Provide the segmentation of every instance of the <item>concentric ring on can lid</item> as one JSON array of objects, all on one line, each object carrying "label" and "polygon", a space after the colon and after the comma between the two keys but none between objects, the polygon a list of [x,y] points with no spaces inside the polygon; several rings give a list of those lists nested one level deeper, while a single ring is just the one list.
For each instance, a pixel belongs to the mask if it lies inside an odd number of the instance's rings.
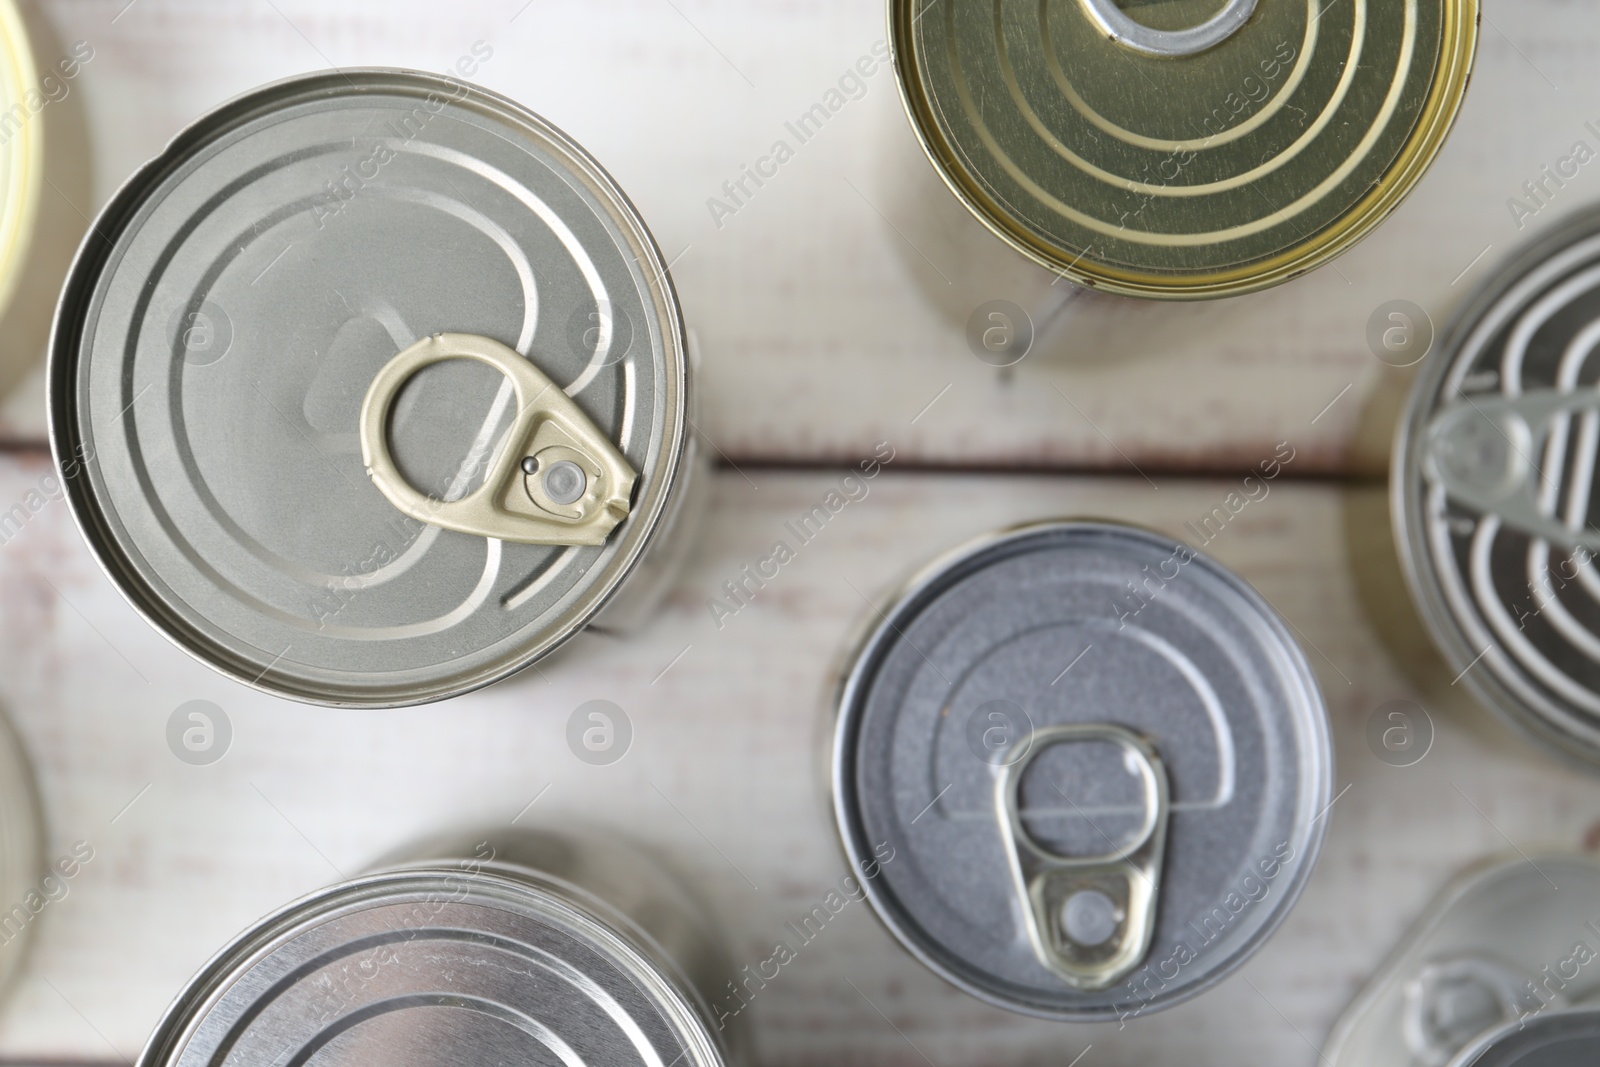
[{"label": "concentric ring on can lid", "polygon": [[1600,358],[1600,212],[1590,211],[1563,223],[1516,255],[1468,301],[1421,368],[1396,440],[1391,481],[1397,547],[1416,603],[1448,664],[1490,709],[1566,757],[1600,763],[1600,575],[1593,558],[1600,549],[1600,494],[1595,493],[1600,444]]},{"label": "concentric ring on can lid", "polygon": [[[1478,0],[1350,0],[1279,0],[1255,5],[1247,20],[1218,19],[1219,0],[1181,0],[1120,10],[1114,0],[890,0],[890,27],[902,95],[914,129],[946,183],[987,227],[1034,260],[1082,284],[1137,296],[1199,298],[1246,292],[1287,280],[1338,255],[1379,223],[1417,183],[1443,142],[1464,94],[1477,39]],[[1173,42],[1176,54],[1153,54],[1109,34],[1107,16]],[[1212,24],[1229,31],[1214,45],[1188,46],[1181,31]]]},{"label": "concentric ring on can lid", "polygon": [[[600,166],[558,130],[507,99],[452,79],[404,70],[352,70],[304,76],[256,90],[199,119],[118,193],[84,242],[63,296],[51,348],[51,439],[78,523],[105,570],[138,610],[182,647],[230,676],[274,693],[321,704],[399,705],[443,698],[503,677],[550,651],[595,616],[634,570],[667,516],[685,466],[688,375],[683,324],[662,257],[633,208]],[[638,475],[631,486],[606,483],[604,542],[524,543],[450,529],[442,515],[470,504],[508,470],[523,507],[560,524],[573,518],[518,466],[508,426],[521,433],[537,403],[562,427],[533,460],[583,461],[587,489],[607,470]],[[363,400],[398,353],[419,369],[383,398],[392,464],[412,500],[434,501],[440,520],[430,524],[400,510],[391,478],[379,492],[364,464]],[[522,355],[535,370],[513,381],[490,363]],[[590,467],[584,437],[617,459]],[[477,357],[436,361],[426,344]],[[546,381],[566,397],[535,395]]]},{"label": "concentric ring on can lid", "polygon": [[[1323,838],[1332,780],[1331,742],[1322,696],[1302,653],[1271,606],[1237,577],[1187,546],[1150,532],[1106,523],[1064,522],[1027,526],[986,538],[933,563],[873,625],[842,687],[833,766],[836,813],[845,848],[878,915],[909,950],[946,979],[992,1004],[1041,1017],[1087,1021],[1124,1018],[1170,1006],[1213,984],[1244,961],[1281,922],[1308,878]],[[1110,985],[1041,951],[1029,916],[1035,886],[1061,913],[1042,917],[1051,930],[1090,948],[1111,943],[1144,889],[1154,894],[1148,940]],[[1040,879],[1023,895],[1004,809],[1010,767],[1022,769],[1015,794],[1017,821],[1045,853],[1093,867],[1077,893],[1056,894]],[[1120,856],[1138,860],[1137,849],[1154,858],[1108,877]],[[1165,780],[1171,797],[1147,786]]]},{"label": "concentric ring on can lid", "polygon": [[24,22],[13,0],[0,0],[0,310],[8,304],[18,281],[33,234],[43,177],[44,134],[38,108],[29,102],[29,94],[40,100],[38,77]]},{"label": "concentric ring on can lid", "polygon": [[313,895],[267,918],[212,960],[175,1001],[140,1056],[141,1067],[196,1067],[203,1064],[441,1063],[462,1064],[541,1063],[721,1067],[724,1055],[696,1000],[635,936],[573,897],[510,875],[439,868],[372,875]]}]

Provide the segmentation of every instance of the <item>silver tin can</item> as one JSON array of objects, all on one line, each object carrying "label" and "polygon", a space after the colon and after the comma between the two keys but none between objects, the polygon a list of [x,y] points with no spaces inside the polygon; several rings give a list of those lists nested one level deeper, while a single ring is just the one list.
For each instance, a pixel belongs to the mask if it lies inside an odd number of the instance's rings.
[{"label": "silver tin can", "polygon": [[623,589],[661,585],[635,576],[663,558],[663,532],[682,524],[683,482],[698,459],[689,421],[690,371],[684,326],[662,256],[630,203],[601,168],[565,135],[509,100],[450,78],[408,71],[351,70],[296,77],[237,98],[194,123],[115,195],[81,248],[57,312],[50,367],[51,440],[77,523],[107,574],[141,613],[180,646],[229,676],[276,694],[321,704],[393,706],[441,699],[497,680],[546,654],[599,616],[630,614]]},{"label": "silver tin can", "polygon": [[1513,1023],[1482,1039],[1453,1062],[1451,1067],[1587,1067],[1600,1062],[1600,1008],[1555,1013],[1528,1024]]},{"label": "silver tin can", "polygon": [[94,856],[93,844],[77,840],[59,855],[45,859],[41,812],[32,772],[24,747],[7,717],[0,713],[0,895],[0,991],[8,988],[26,954],[37,926],[51,903],[66,898],[71,881]]},{"label": "silver tin can", "polygon": [[[1519,854],[1475,866],[1442,889],[1342,1014],[1325,1046],[1325,1061],[1334,1067],[1441,1067],[1466,1063],[1544,1065],[1546,1060],[1473,1059],[1508,1033],[1531,1034],[1535,1027],[1600,999],[1600,862],[1586,855],[1537,853]],[[1501,1051],[1527,1048],[1515,1042]],[[1595,1063],[1594,1055],[1571,1062]]]},{"label": "silver tin can", "polygon": [[1588,212],[1521,251],[1469,300],[1421,368],[1395,443],[1391,487],[1396,544],[1415,603],[1451,669],[1489,709],[1554,751],[1575,761],[1600,762],[1600,574],[1593,563],[1600,541],[1595,524],[1600,495],[1594,492],[1600,443],[1600,360],[1594,359],[1600,322],[1600,212]]},{"label": "silver tin can", "polygon": [[316,892],[260,921],[210,961],[169,1008],[139,1059],[141,1067],[310,1063],[541,1063],[713,1067],[740,1062],[732,1035],[719,1030],[706,1002],[710,984],[727,976],[720,949],[677,884],[638,854],[594,839],[519,832],[436,844],[415,860]]},{"label": "silver tin can", "polygon": [[852,865],[875,860],[881,873],[864,886],[875,911],[901,943],[938,974],[983,1000],[1014,1011],[1063,1020],[1125,1019],[1173,1005],[1211,986],[1249,957],[1281,922],[1305,885],[1321,846],[1334,769],[1325,706],[1307,661],[1272,608],[1240,579],[1182,543],[1140,529],[1098,522],[1049,522],[1008,530],[963,547],[921,571],[871,624],[842,685],[834,744],[833,785],[838,826]]}]

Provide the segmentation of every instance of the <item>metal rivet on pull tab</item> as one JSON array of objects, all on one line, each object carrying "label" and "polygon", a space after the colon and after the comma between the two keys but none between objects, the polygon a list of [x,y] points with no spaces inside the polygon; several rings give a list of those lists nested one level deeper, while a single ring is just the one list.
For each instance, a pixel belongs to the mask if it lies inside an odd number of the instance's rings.
[{"label": "metal rivet on pull tab", "polygon": [[[617,449],[565,393],[523,355],[492,339],[470,334],[441,333],[417,342],[397,355],[374,377],[363,403],[360,421],[361,450],[370,478],[389,501],[410,517],[445,529],[512,542],[546,545],[601,545],[629,512],[630,498],[637,475]],[[424,367],[454,359],[472,359],[497,368],[512,382],[518,409],[502,449],[480,487],[459,501],[443,501],[418,492],[401,474],[388,448],[389,411],[403,384]]]},{"label": "metal rivet on pull tab", "polygon": [[1404,1001],[1400,1026],[1407,1047],[1425,1067],[1442,1067],[1476,1037],[1520,1016],[1529,999],[1545,1008],[1561,1009],[1568,1002],[1561,993],[1548,989],[1538,996],[1528,992],[1537,976],[1521,974],[1497,960],[1473,955],[1430,961],[1404,982]]},{"label": "metal rivet on pull tab", "polygon": [[1537,458],[1556,418],[1580,414],[1600,418],[1600,392],[1576,393],[1541,389],[1518,395],[1472,397],[1439,412],[1427,425],[1423,450],[1426,474],[1454,500],[1499,518],[1504,524],[1565,547],[1600,550],[1600,532],[1591,527],[1573,528],[1556,515],[1555,501],[1560,495],[1556,476],[1543,472]]},{"label": "metal rivet on pull tab", "polygon": [[1218,45],[1236,33],[1252,17],[1258,0],[1232,0],[1217,14],[1203,23],[1183,30],[1160,30],[1139,23],[1122,11],[1116,0],[1081,0],[1087,14],[1108,37],[1137,51],[1156,56],[1181,57],[1200,53]]},{"label": "metal rivet on pull tab", "polygon": [[[1002,770],[997,780],[997,813],[1019,895],[1023,901],[1030,940],[1040,962],[1074,988],[1091,991],[1109,988],[1137,968],[1149,951],[1153,935],[1169,809],[1169,783],[1164,764],[1153,746],[1139,734],[1116,724],[1098,723],[1062,725],[1041,729],[1016,744],[1025,754]],[[1025,769],[1042,752],[1059,744],[1108,743],[1121,747],[1142,779],[1144,790],[1144,823],[1131,841],[1107,854],[1082,857],[1063,856],[1036,842],[1021,822],[1018,794]]]}]

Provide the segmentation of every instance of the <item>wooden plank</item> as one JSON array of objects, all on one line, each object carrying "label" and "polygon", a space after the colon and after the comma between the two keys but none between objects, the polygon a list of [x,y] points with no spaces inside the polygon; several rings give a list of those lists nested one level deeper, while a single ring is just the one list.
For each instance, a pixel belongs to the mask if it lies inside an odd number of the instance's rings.
[{"label": "wooden plank", "polygon": [[[1452,309],[1518,241],[1600,194],[1600,169],[1584,168],[1520,232],[1507,201],[1580,140],[1600,147],[1590,103],[1600,91],[1600,21],[1588,7],[1559,0],[1488,0],[1477,72],[1456,133],[1418,191],[1379,232],[1333,266],[1264,294],[1206,304],[1168,305],[1097,296],[1082,301],[1017,369],[1000,373],[976,361],[962,339],[965,322],[981,301],[1007,297],[1043,320],[1060,297],[1048,274],[1023,263],[956,207],[919,153],[884,69],[733,216],[715,219],[706,202],[785,133],[784,123],[809,107],[885,35],[881,0],[539,0],[467,0],[445,5],[409,0],[224,5],[204,0],[40,0],[58,41],[89,40],[97,51],[70,96],[46,116],[84,122],[92,184],[77,207],[87,214],[191,117],[256,84],[330,64],[399,64],[443,70],[480,39],[495,50],[478,79],[547,115],[593,151],[635,199],[663,247],[704,350],[704,428],[729,457],[784,462],[851,458],[893,430],[908,461],[966,467],[1242,469],[1286,437],[1301,441],[1305,471],[1381,472],[1406,378],[1373,358],[1365,339],[1368,318],[1389,299],[1415,300],[1441,325]],[[0,437],[37,439],[43,432],[42,379],[37,366],[0,410]],[[938,398],[909,431],[902,424]]]},{"label": "wooden plank", "polygon": [[[21,731],[38,771],[53,858],[83,839],[96,850],[66,897],[42,914],[28,968],[0,1011],[0,1057],[130,1058],[180,984],[235,932],[289,898],[352,872],[424,833],[508,822],[540,795],[521,823],[587,825],[643,841],[682,874],[725,926],[740,963],[766,958],[776,937],[844,874],[821,769],[831,681],[851,631],[885,595],[909,567],[971,536],[1014,521],[1071,514],[1115,515],[1177,533],[1233,488],[1227,481],[1173,482],[1156,491],[1139,479],[901,474],[891,465],[746,608],[717,628],[706,602],[743,563],[763,556],[786,522],[821,500],[842,473],[720,472],[694,557],[657,618],[629,639],[586,637],[538,671],[443,705],[400,711],[334,713],[273,700],[222,679],[180,653],[133,615],[91,562],[60,502],[44,506],[0,552],[0,703]],[[1515,844],[1576,848],[1596,837],[1600,783],[1555,766],[1480,723],[1413,628],[1387,547],[1380,491],[1278,483],[1206,548],[1250,579],[1301,632],[1330,702],[1339,766],[1328,847],[1304,898],[1277,936],[1241,973],[1195,1002],[1118,1027],[1051,1025],[990,1009],[945,985],[900,950],[866,909],[852,904],[751,1005],[764,1064],[1064,1063],[1092,1044],[1086,1064],[1311,1064],[1337,1012],[1442,880],[1472,860]],[[1382,701],[1404,697],[1427,704],[1439,729],[1432,752],[1404,770],[1379,763],[1364,742],[1365,721]],[[626,758],[606,768],[579,763],[563,742],[568,714],[594,697],[614,701],[631,716],[636,738]],[[191,698],[215,701],[231,719],[235,735],[226,757],[208,768],[185,765],[167,749],[164,728],[175,707]],[[48,473],[42,458],[0,458],[0,515]]]}]

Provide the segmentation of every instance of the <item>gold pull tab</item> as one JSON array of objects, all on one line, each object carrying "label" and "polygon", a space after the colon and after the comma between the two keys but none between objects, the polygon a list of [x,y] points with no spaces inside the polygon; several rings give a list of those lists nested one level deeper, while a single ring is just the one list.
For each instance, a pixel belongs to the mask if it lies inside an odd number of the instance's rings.
[{"label": "gold pull tab", "polygon": [[[495,340],[471,334],[440,333],[417,342],[395,356],[373,379],[363,403],[359,425],[363,459],[372,482],[395,507],[414,519],[446,529],[499,540],[542,545],[601,545],[630,509],[629,500],[637,475],[609,439],[595,427],[578,406],[527,358]],[[512,384],[518,409],[504,446],[478,489],[456,502],[424,496],[403,478],[388,448],[389,409],[404,384],[425,366],[460,358],[476,360],[498,369]]]},{"label": "gold pull tab", "polygon": [[[1113,723],[1063,725],[1043,728],[1017,742],[1026,754],[1003,768],[997,780],[996,798],[999,820],[1018,891],[1023,901],[1030,940],[1040,962],[1077,990],[1108,989],[1134,970],[1147,955],[1152,939],[1169,809],[1169,785],[1164,765],[1154,747],[1139,734]],[[1125,750],[1128,767],[1142,778],[1144,822],[1130,842],[1102,855],[1079,857],[1062,856],[1041,846],[1024,827],[1019,812],[1019,792],[1024,770],[1041,752],[1056,745],[1107,742]]]}]

